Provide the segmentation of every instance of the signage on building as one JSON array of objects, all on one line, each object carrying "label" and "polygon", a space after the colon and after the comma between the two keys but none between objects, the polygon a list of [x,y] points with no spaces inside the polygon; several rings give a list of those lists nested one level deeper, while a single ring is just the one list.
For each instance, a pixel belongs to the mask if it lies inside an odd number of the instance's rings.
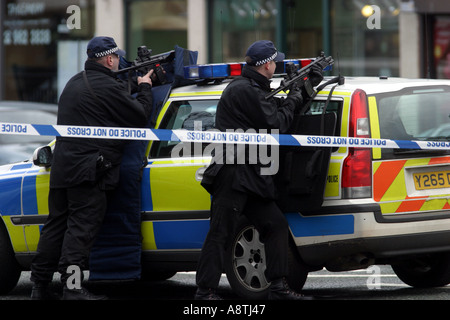
[{"label": "signage on building", "polygon": [[51,24],[51,20],[43,15],[45,13],[46,5],[44,2],[30,2],[28,3],[7,3],[5,19],[3,23],[3,43],[5,46],[16,45],[20,45],[24,46],[31,45],[46,45],[50,44],[52,39]]}]

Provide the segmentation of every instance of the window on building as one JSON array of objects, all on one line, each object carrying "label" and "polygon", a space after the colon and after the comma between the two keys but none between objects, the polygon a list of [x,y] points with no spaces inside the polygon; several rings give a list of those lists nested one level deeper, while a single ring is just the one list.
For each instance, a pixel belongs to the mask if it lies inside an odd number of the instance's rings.
[{"label": "window on building", "polygon": [[368,6],[364,1],[344,0],[332,0],[330,4],[330,13],[331,23],[330,27],[332,54],[337,60],[334,70],[339,67],[341,74],[361,76],[399,76],[399,70],[399,2],[394,0],[372,0]]},{"label": "window on building", "polygon": [[143,45],[152,50],[153,55],[169,51],[174,49],[175,45],[185,48],[187,48],[187,0],[149,0],[145,1],[137,0],[128,0],[126,7],[126,20],[127,59],[132,60],[137,57],[137,48]]},{"label": "window on building", "polygon": [[266,39],[271,40],[275,42],[277,17],[280,13],[275,0],[263,1],[251,1],[233,0],[229,1],[221,0],[212,0],[210,4],[209,22],[210,28],[209,40],[210,56],[209,58],[210,62],[220,62],[243,61],[246,50],[250,44],[257,40]]},{"label": "window on building", "polygon": [[272,0],[210,0],[209,5],[209,53],[211,62],[222,62],[243,61],[246,50],[254,41],[266,39],[274,42],[279,50],[283,52],[290,58],[311,57],[316,56],[322,49],[322,1],[316,1],[294,0],[290,1]]},{"label": "window on building", "polygon": [[450,16],[437,16],[434,20],[434,33],[433,37],[434,41],[434,46],[433,51],[434,55],[436,78],[441,79],[450,79]]},{"label": "window on building", "polygon": [[[283,42],[286,42],[283,46],[285,51],[289,58],[306,58],[318,56],[320,52],[325,50],[326,44],[323,43],[323,20],[322,1],[313,1],[297,0],[295,1],[286,1],[283,8],[284,12],[284,19],[282,19],[281,31],[281,38],[284,34]],[[329,55],[331,53],[325,52]]]},{"label": "window on building", "polygon": [[73,63],[74,60],[78,60],[79,52],[64,50],[66,42],[88,41],[93,35],[94,23],[94,13],[93,0],[40,0],[34,1],[28,0],[1,0],[2,26],[3,64],[2,69],[3,99],[56,103],[58,98],[58,72],[59,66]]}]

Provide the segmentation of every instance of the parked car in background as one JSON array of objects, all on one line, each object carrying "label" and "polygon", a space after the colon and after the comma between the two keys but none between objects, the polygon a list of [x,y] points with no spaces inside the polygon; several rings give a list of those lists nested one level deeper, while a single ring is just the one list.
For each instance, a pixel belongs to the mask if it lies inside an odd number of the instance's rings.
[{"label": "parked car in background", "polygon": [[[53,124],[56,124],[57,114],[57,105],[33,102],[21,101],[0,101],[0,122],[17,123]],[[40,146],[48,144],[55,137],[47,136],[10,135],[0,135],[0,165],[22,161],[29,159],[35,149]]]}]

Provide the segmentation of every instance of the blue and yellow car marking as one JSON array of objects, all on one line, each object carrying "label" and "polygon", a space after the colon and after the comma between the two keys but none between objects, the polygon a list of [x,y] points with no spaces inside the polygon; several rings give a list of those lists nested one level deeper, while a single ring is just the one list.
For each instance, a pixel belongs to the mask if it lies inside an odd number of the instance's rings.
[{"label": "blue and yellow car marking", "polygon": [[[26,163],[11,166],[8,172],[1,175],[0,182],[0,189],[3,190],[0,196],[0,213],[7,229],[15,252],[20,253],[34,251],[36,250],[40,232],[40,226],[36,224],[17,224],[12,220],[16,217],[38,215],[48,215],[48,208],[49,170],[33,167],[32,163]],[[21,192],[16,191],[21,190]]]},{"label": "blue and yellow car marking", "polygon": [[354,234],[354,228],[355,223],[354,216],[350,214],[321,216],[303,216],[298,213],[287,213],[286,215],[292,234],[296,237],[330,236],[335,235]]},{"label": "blue and yellow car marking", "polygon": [[22,215],[22,203],[21,194],[16,191],[21,190],[23,175],[31,165],[27,164],[23,165],[16,165],[11,167],[8,172],[1,175],[0,180],[0,189],[4,191],[0,195],[0,214],[4,222],[11,240],[14,252],[27,252],[28,248],[25,240],[24,227],[15,225],[12,221],[11,217]]},{"label": "blue and yellow car marking", "polygon": [[[143,250],[182,249],[200,249],[209,229],[209,218],[196,219],[191,217],[191,212],[206,211],[210,210],[210,195],[200,186],[200,182],[195,180],[196,171],[207,164],[209,160],[184,159],[159,159],[151,161],[144,170],[142,188],[142,210],[149,219],[142,222]],[[178,212],[177,218],[173,220],[152,220],[152,215]]]}]

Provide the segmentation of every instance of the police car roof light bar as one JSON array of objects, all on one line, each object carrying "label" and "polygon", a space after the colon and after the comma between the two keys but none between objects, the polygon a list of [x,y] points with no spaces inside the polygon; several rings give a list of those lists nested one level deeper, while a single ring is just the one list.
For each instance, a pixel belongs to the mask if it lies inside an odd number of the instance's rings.
[{"label": "police car roof light bar", "polygon": [[[235,77],[240,76],[242,72],[242,69],[245,64],[243,61],[239,63],[220,63],[212,64],[192,65],[184,67],[184,78],[192,80],[222,80]],[[286,59],[277,63],[275,74],[280,75],[286,75],[286,64],[291,62],[297,65],[300,69],[311,63],[315,59]]]}]

